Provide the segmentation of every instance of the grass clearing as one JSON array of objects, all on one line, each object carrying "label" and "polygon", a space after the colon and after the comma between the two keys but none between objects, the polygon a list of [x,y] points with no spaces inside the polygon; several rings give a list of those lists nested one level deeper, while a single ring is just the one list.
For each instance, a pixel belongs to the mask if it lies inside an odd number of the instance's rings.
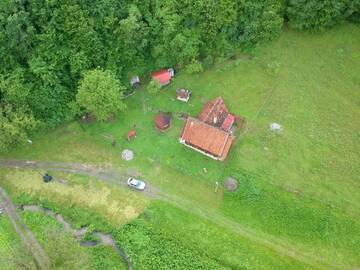
[{"label": "grass clearing", "polygon": [[[68,123],[53,131],[39,134],[33,140],[35,144],[17,148],[3,157],[13,158],[94,163],[104,167],[109,166],[129,172],[135,172],[164,191],[191,201],[195,204],[210,208],[253,230],[279,238],[291,245],[313,252],[330,262],[336,262],[342,269],[360,267],[359,245],[360,225],[360,194],[359,190],[360,176],[360,124],[360,91],[360,26],[347,24],[322,34],[299,33],[291,31],[283,33],[281,37],[254,54],[251,58],[242,58],[217,64],[214,68],[197,75],[178,74],[170,86],[165,88],[155,97],[141,89],[127,100],[128,110],[114,121],[105,123]],[[172,128],[164,134],[154,129],[153,118],[159,110],[167,112],[186,112],[196,117],[205,101],[220,95],[223,97],[231,111],[247,118],[247,129],[242,133],[237,133],[238,138],[227,160],[223,163],[214,161],[179,144],[178,139],[183,122],[174,116]],[[200,239],[211,225],[164,207],[149,207],[156,218],[149,223],[145,222],[145,232],[153,231],[156,239],[164,238],[151,223],[158,219],[157,227],[174,219],[188,229],[193,226],[193,233],[204,248],[216,246],[217,250],[199,257],[212,260],[220,254],[223,266],[268,269],[282,267],[286,269],[306,267],[275,259],[277,255],[249,242],[243,247],[235,245],[222,246],[223,241],[230,241],[225,236],[228,232],[217,232],[213,238]],[[47,196],[31,184],[25,187],[17,182],[28,177],[27,172],[4,183],[7,188],[20,193],[36,192],[37,196]],[[239,191],[231,194],[221,191],[214,193],[214,181],[222,181],[229,176],[236,176],[240,181]],[[184,245],[196,246],[185,232],[174,223],[174,230],[166,229],[166,237],[177,234],[177,239]],[[174,96],[176,87],[190,88],[194,94],[188,104],[176,101]],[[121,160],[120,153],[125,148],[134,150],[135,159],[127,163]],[[280,123],[285,128],[281,135],[272,134],[267,127],[272,122]],[[138,135],[136,139],[129,142],[125,140],[125,135],[135,124]],[[115,212],[121,217],[111,217],[109,212],[104,218],[121,223],[127,221],[126,214]],[[62,196],[51,188],[48,199],[63,203]],[[141,213],[148,202],[134,207],[137,214]],[[127,201],[131,194],[125,193],[117,199]],[[172,213],[166,220],[156,215]],[[110,138],[115,138],[118,144],[112,148]],[[163,255],[161,265],[172,258]],[[157,254],[145,253],[141,254],[155,258]],[[82,206],[90,203],[84,199]],[[101,188],[96,186],[94,194]],[[11,171],[6,171],[7,179]],[[192,259],[186,256],[183,261]]]}]

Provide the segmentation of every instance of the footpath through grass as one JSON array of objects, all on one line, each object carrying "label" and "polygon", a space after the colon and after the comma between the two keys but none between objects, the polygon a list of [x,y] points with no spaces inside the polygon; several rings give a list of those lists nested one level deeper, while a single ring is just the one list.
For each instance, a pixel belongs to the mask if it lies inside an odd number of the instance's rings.
[{"label": "footpath through grass", "polygon": [[119,270],[127,269],[125,264],[114,251],[112,247],[99,245],[94,247],[81,247],[76,239],[69,233],[65,231],[61,224],[58,223],[54,218],[50,217],[43,213],[24,211],[23,217],[27,225],[34,233],[49,256],[51,263],[51,269],[86,270],[104,269]]},{"label": "footpath through grass", "polygon": [[[360,124],[360,27],[353,25],[345,25],[322,34],[286,32],[276,41],[256,52],[251,57],[240,55],[237,59],[220,63],[213,68],[197,75],[178,74],[173,83],[156,96],[152,96],[141,89],[127,100],[128,110],[115,120],[105,123],[68,123],[53,131],[40,134],[33,138],[34,144],[17,148],[3,157],[13,158],[90,163],[134,173],[169,193],[183,198],[203,207],[208,207],[249,228],[263,234],[278,238],[302,251],[312,253],[326,261],[342,268],[360,267],[360,220],[360,194],[359,190],[360,174]],[[230,247],[233,241],[223,238],[229,231],[217,232],[208,237],[201,237],[211,225],[196,218],[187,219],[185,213],[170,215],[174,210],[159,205],[150,207],[153,218],[148,222],[143,216],[134,227],[126,227],[122,239],[128,243],[129,252],[135,252],[140,245],[136,244],[143,236],[158,242],[158,249],[164,233],[168,238],[176,234],[185,246],[192,241],[185,232],[192,226],[197,227],[189,235],[198,241],[200,247],[215,246],[219,249],[198,255],[206,261],[220,255],[221,266],[227,264],[231,267],[269,269],[282,265],[284,269],[306,267],[295,265],[293,261],[281,262],[280,258],[260,246],[242,241],[242,245]],[[196,117],[205,101],[221,95],[231,111],[247,118],[247,128],[238,137],[228,159],[223,163],[214,161],[179,144],[178,139],[183,122],[175,117],[175,113],[184,112]],[[165,133],[158,132],[154,127],[153,119],[159,110],[174,113],[172,129]],[[215,181],[222,181],[229,176],[237,177],[240,183],[239,190],[233,194],[220,192],[214,193]],[[193,96],[188,104],[177,102],[174,95],[176,87],[184,87],[193,90]],[[157,227],[174,219],[180,224],[182,219],[188,221],[183,230],[172,230],[170,226],[165,226],[160,236]],[[136,156],[132,162],[121,161],[120,152],[126,148],[133,150]],[[272,134],[268,127],[271,122],[280,123],[284,129],[283,134]],[[135,125],[138,135],[131,143],[125,140],[126,132]],[[134,241],[127,240],[132,229],[137,237]],[[157,258],[158,253],[148,253],[144,250],[145,257]],[[23,188],[19,187],[13,188],[25,193],[34,188]],[[172,257],[160,255],[162,262],[170,261]],[[143,208],[133,203],[133,208],[141,212]],[[112,148],[111,143],[114,138],[118,144]],[[245,258],[257,258],[247,264]],[[238,256],[225,255],[238,252]],[[183,262],[188,261],[190,257],[184,257]],[[214,244],[224,242],[229,245]]]},{"label": "footpath through grass", "polygon": [[23,244],[20,238],[16,233],[9,219],[4,212],[0,217],[0,269],[5,269],[17,270],[23,269],[21,265],[26,265],[30,269],[35,269],[35,264],[29,253]]}]

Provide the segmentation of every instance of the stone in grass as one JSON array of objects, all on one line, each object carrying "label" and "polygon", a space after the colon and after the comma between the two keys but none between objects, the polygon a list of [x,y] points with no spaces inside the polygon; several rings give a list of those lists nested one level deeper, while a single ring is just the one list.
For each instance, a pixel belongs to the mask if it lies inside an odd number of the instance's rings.
[{"label": "stone in grass", "polygon": [[227,191],[231,191],[232,192],[236,190],[237,190],[238,186],[238,181],[235,179],[231,177],[229,177],[225,180],[224,185]]},{"label": "stone in grass", "polygon": [[134,155],[133,151],[129,150],[130,149],[125,149],[124,151],[123,149],[121,156],[122,154],[122,159],[127,160],[125,161],[129,161],[133,159]]}]

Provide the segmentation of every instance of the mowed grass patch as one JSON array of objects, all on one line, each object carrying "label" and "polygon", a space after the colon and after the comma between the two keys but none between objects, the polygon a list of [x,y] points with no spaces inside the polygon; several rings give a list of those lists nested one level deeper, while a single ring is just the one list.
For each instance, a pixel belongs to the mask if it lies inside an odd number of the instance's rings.
[{"label": "mowed grass patch", "polygon": [[[273,89],[259,112],[249,124],[248,132],[242,138],[242,145],[231,153],[229,168],[240,167],[266,176],[264,180],[291,187],[314,197],[342,206],[344,210],[351,208],[360,211],[360,199],[359,194],[353,192],[360,180],[359,175],[359,129],[358,120],[360,116],[359,104],[360,96],[359,87],[360,75],[360,49],[359,26],[348,25],[323,34],[318,35],[289,32],[263,50],[262,54],[255,60],[266,71],[272,63],[278,63],[277,71],[272,73],[268,85]],[[283,125],[284,131],[281,135],[270,134],[268,127],[270,122],[276,122]]]},{"label": "mowed grass patch", "polygon": [[45,184],[37,171],[25,170],[18,170],[14,171],[8,170],[3,170],[2,173],[1,183],[9,190],[14,197],[20,197],[20,203],[34,202],[38,202],[44,205],[55,206],[56,210],[66,212],[70,209],[77,209],[76,215],[81,215],[81,209],[86,209],[105,219],[110,223],[116,225],[121,225],[135,218],[141,213],[148,203],[148,200],[142,195],[123,188],[117,187],[113,185],[106,185],[99,181],[86,177],[76,175],[64,174],[55,174],[54,176],[63,178],[63,183],[53,181]]},{"label": "mowed grass patch", "polygon": [[17,148],[10,152],[0,154],[4,158],[16,158],[30,160],[43,160],[52,161],[90,163],[96,163],[103,166],[109,166],[116,162],[117,158],[121,159],[121,153],[117,152],[111,147],[112,139],[101,133],[95,135],[89,134],[84,132],[83,125],[79,122],[68,122],[55,129],[50,132],[48,131],[38,132],[32,139],[32,145],[25,142],[21,148]]}]

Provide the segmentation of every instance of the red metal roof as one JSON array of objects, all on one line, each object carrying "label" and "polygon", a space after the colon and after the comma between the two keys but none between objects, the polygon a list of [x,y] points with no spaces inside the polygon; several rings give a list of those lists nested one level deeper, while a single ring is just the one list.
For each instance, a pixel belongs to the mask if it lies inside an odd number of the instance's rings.
[{"label": "red metal roof", "polygon": [[152,73],[152,77],[153,79],[158,81],[161,85],[167,84],[169,83],[171,79],[171,75],[169,71],[166,69],[165,69]]},{"label": "red metal roof", "polygon": [[225,130],[226,131],[230,131],[231,128],[235,121],[235,116],[231,114],[228,114],[225,119],[223,123],[222,124],[221,129]]}]

